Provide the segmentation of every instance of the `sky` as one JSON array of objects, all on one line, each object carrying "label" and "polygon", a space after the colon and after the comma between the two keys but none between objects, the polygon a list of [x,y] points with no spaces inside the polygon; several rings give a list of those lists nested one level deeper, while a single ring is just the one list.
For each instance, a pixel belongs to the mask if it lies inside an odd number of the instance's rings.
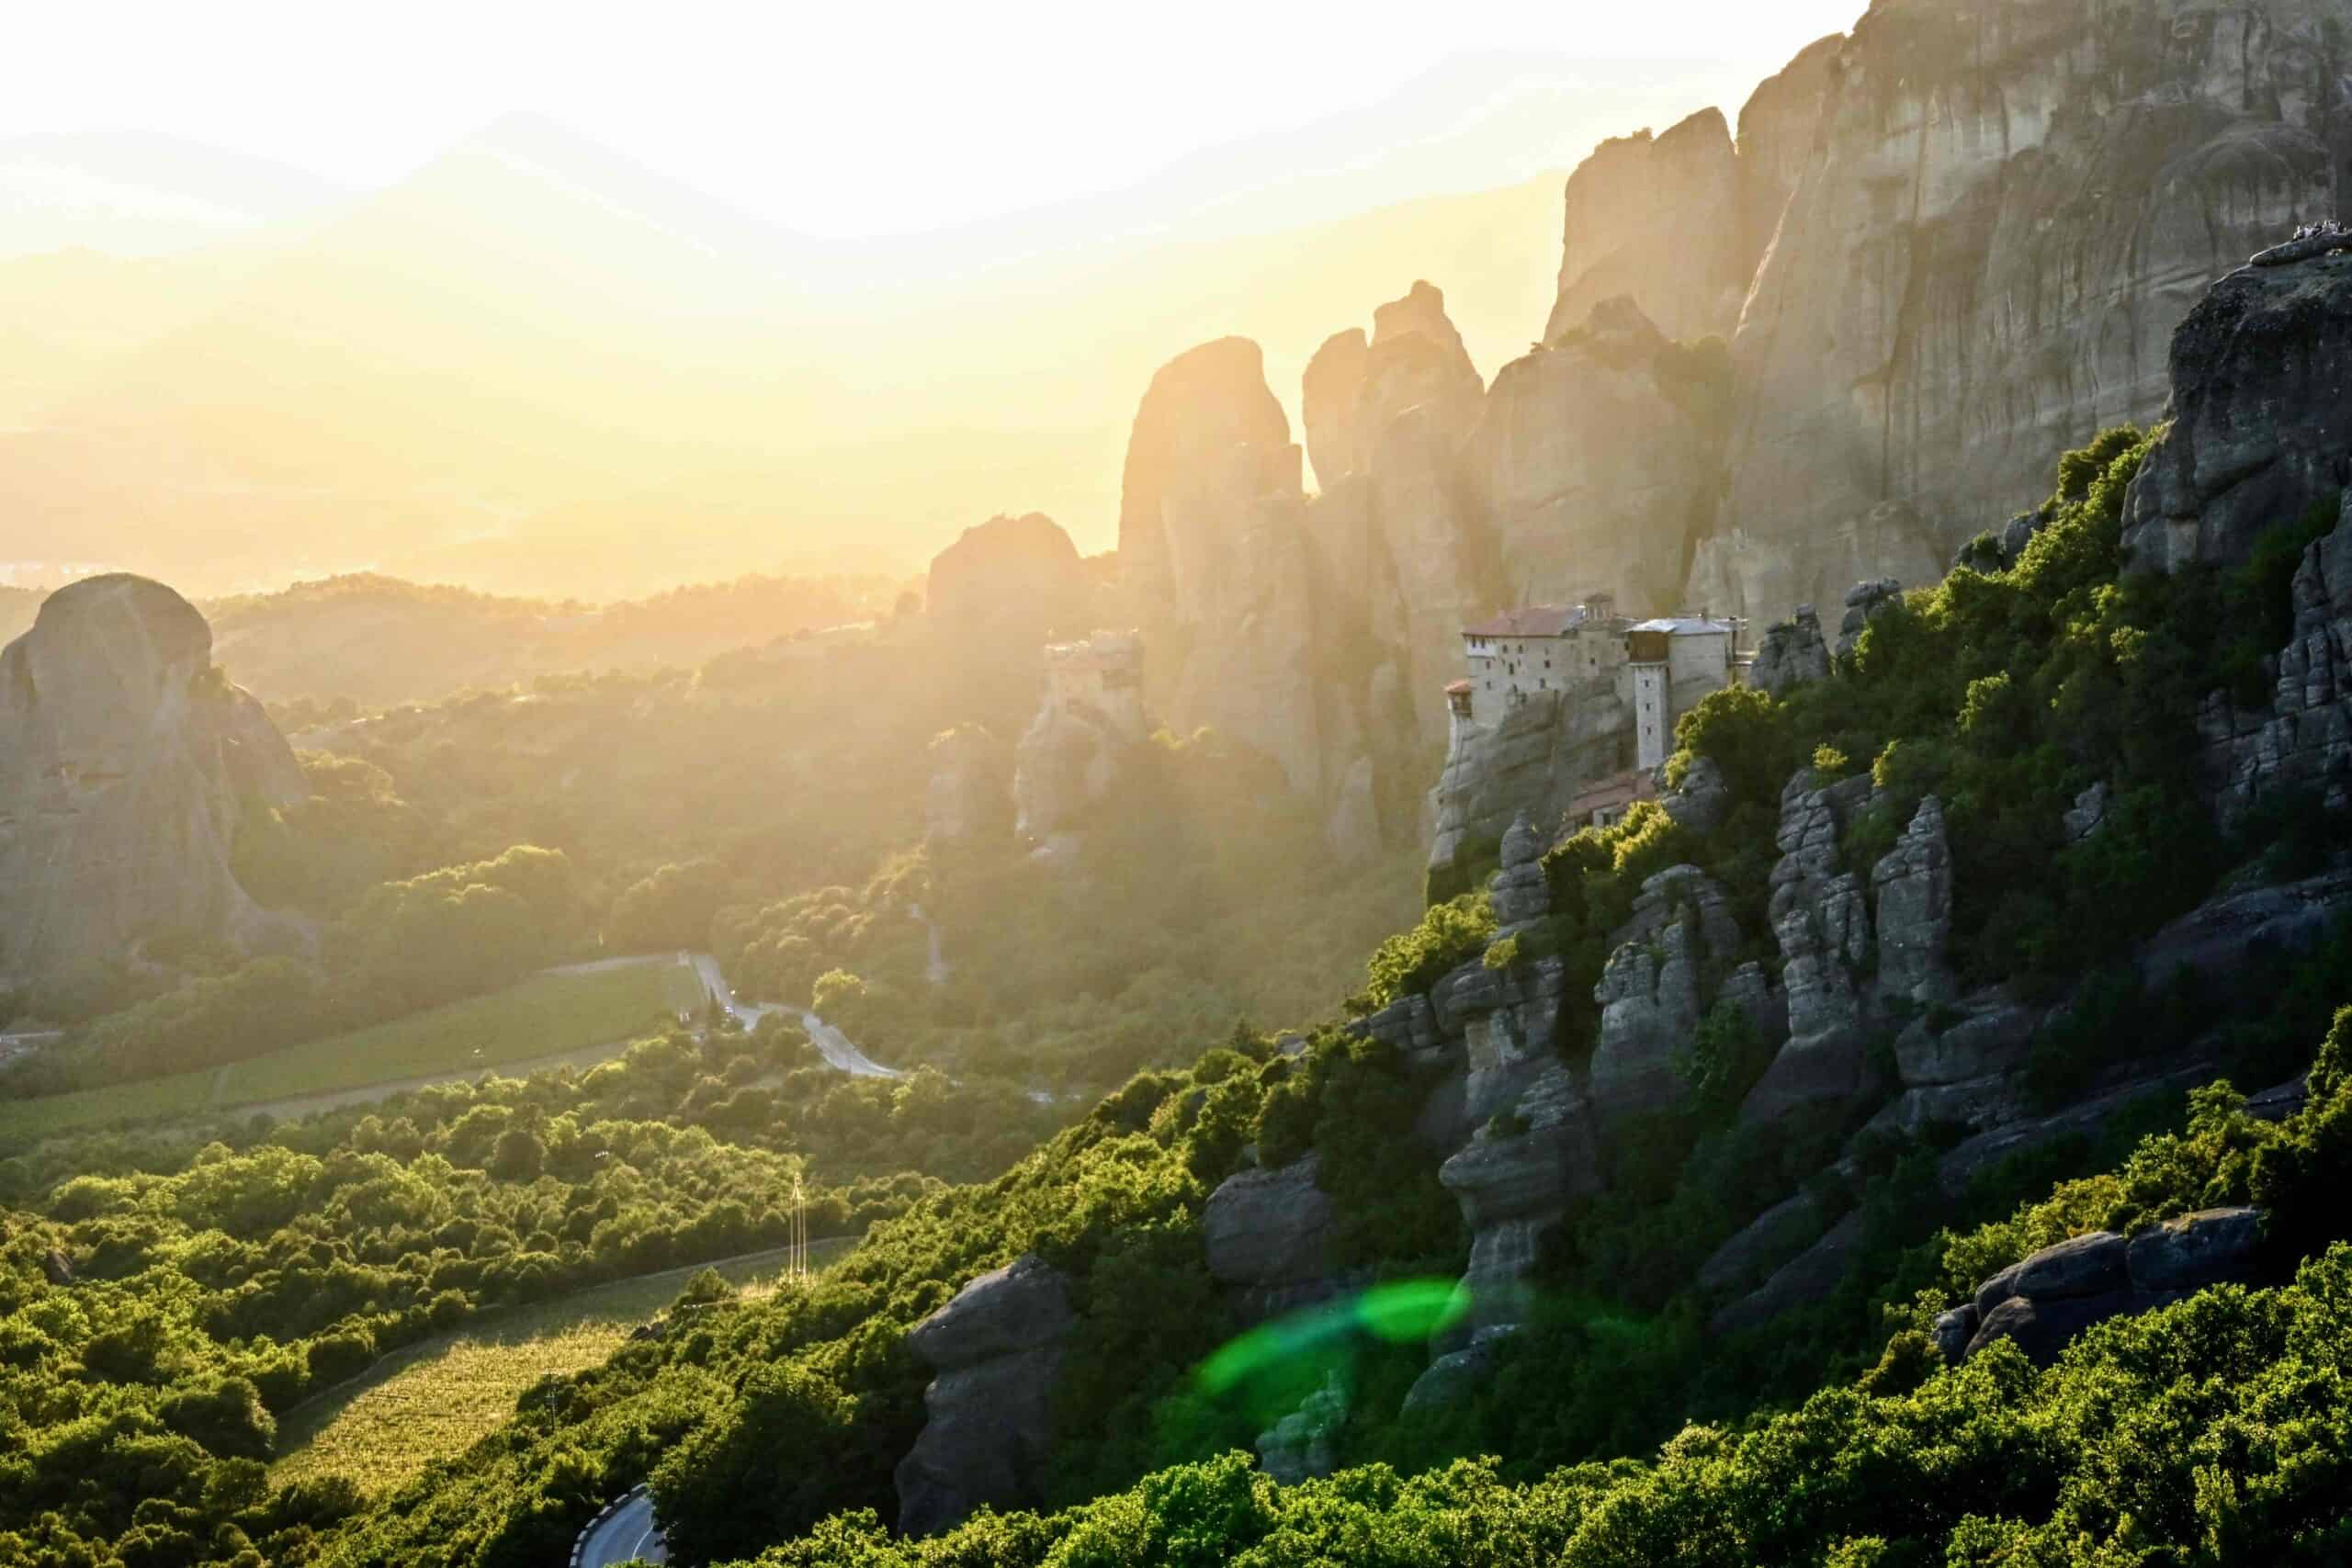
[{"label": "sky", "polygon": [[[1656,100],[1657,118],[1717,102],[1728,110],[1808,40],[1850,26],[1865,0],[1665,0],[1652,5],[1452,0],[1442,6],[1207,0],[1145,7],[1094,0],[1003,0],[998,4],[557,4],[433,0],[366,7],[306,0],[83,0],[18,9],[0,71],[0,134],[146,130],[277,159],[360,188],[388,184],[502,114],[533,110],[770,220],[815,236],[847,238],[923,231],[1114,191],[1192,152],[1354,112],[1390,97],[1453,54],[1506,51],[1566,89]],[[1502,183],[1497,171],[1432,165],[1424,176],[1434,191]]]}]

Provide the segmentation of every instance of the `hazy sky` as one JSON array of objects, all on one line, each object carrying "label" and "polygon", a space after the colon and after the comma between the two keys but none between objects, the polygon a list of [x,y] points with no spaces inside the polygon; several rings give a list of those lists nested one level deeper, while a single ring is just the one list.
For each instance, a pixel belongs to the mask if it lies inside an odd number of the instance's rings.
[{"label": "hazy sky", "polygon": [[[1148,6],[1089,0],[1005,0],[996,5],[514,3],[423,0],[368,6],[307,0],[82,0],[17,8],[0,72],[0,134],[129,129],[161,131],[281,159],[361,186],[389,181],[503,112],[532,109],[801,231],[842,236],[923,229],[1113,189],[1193,151],[1376,103],[1451,53],[1499,50],[1567,60],[1599,87],[1657,86],[1659,118],[1713,100],[1735,111],[1747,91],[1811,39],[1851,25],[1865,0],[1664,0],[1653,5],[1472,0],[1393,5],[1207,0]],[[1465,169],[1454,188],[1487,183]]]}]

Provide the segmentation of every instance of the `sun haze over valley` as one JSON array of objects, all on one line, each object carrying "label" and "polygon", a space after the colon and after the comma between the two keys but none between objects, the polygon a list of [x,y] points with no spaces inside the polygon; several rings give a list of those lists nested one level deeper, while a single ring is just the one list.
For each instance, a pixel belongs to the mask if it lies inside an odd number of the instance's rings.
[{"label": "sun haze over valley", "polygon": [[13,16],[0,73],[0,1568],[2172,1568],[2352,1562],[2352,0],[1692,0],[1661,6],[1014,4],[979,7],[98,0]]}]

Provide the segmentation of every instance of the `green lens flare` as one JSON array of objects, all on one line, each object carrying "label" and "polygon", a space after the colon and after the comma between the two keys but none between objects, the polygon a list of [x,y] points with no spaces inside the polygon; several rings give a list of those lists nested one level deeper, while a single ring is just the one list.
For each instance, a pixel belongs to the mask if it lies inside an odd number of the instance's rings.
[{"label": "green lens flare", "polygon": [[1384,1284],[1285,1317],[1246,1333],[1225,1345],[1204,1362],[1197,1375],[1200,1387],[1210,1395],[1222,1395],[1254,1378],[1363,1336],[1393,1345],[1424,1340],[1459,1323],[1468,1309],[1467,1296],[1453,1280],[1421,1280]]}]

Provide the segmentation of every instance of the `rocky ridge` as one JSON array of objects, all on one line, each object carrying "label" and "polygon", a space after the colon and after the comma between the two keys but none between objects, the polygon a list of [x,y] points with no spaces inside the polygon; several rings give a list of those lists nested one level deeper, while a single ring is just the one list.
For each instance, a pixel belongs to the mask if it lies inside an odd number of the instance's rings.
[{"label": "rocky ridge", "polygon": [[230,682],[212,660],[211,631],[202,615],[169,587],[130,575],[86,578],[49,596],[30,629],[0,652],[0,874],[10,892],[0,916],[0,972],[19,978],[63,976],[137,954],[144,940],[177,931],[224,937],[248,951],[300,949],[310,939],[299,922],[261,910],[235,880],[231,859],[240,827],[254,814],[296,804],[309,793],[293,753],[255,699]]}]

